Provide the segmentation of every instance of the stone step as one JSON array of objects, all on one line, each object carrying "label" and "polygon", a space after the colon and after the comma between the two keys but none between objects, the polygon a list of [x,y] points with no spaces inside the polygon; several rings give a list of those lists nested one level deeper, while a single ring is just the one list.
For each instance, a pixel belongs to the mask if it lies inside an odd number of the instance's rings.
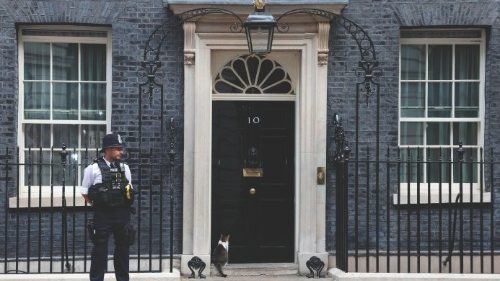
[{"label": "stone step", "polygon": [[[262,281],[266,280],[271,281],[294,281],[307,280],[309,279],[304,276],[292,275],[278,275],[274,276],[229,276],[226,278],[215,276],[211,276],[207,277],[207,281],[211,280],[218,281]],[[194,279],[190,279],[186,278],[187,279],[180,279],[183,281],[189,281]],[[323,280],[327,280],[329,279],[325,279]]]},{"label": "stone step", "polygon": [[[223,267],[223,272],[229,276],[281,276],[285,275],[289,276],[296,275],[298,271],[298,265],[291,263],[251,263],[247,264],[229,264]],[[212,263],[211,268],[211,273],[213,277],[218,275],[216,268]]]}]

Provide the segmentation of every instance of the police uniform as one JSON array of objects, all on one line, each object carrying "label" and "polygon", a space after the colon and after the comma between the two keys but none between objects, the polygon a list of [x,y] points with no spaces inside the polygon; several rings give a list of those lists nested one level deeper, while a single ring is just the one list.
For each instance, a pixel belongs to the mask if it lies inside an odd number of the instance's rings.
[{"label": "police uniform", "polygon": [[[125,195],[125,188],[131,188],[131,174],[130,169],[127,164],[121,163],[111,163],[103,158],[99,158],[96,162],[88,166],[85,170],[81,190],[81,195],[87,195],[91,200],[94,213],[93,223],[89,230],[91,239],[94,244],[91,258],[90,281],[102,281],[107,267],[108,245],[109,235],[113,234],[115,242],[114,259],[115,276],[117,281],[129,281],[129,246],[133,240],[134,233],[130,222],[130,211],[132,200]],[[104,137],[103,142],[103,148],[121,146],[121,140],[119,135],[109,134]]]}]

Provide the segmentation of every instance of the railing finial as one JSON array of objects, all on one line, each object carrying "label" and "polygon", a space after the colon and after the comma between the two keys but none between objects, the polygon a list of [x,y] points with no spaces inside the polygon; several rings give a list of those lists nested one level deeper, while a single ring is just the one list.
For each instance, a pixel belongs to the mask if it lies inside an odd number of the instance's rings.
[{"label": "railing finial", "polygon": [[66,149],[67,149],[67,147],[63,142],[62,146],[62,150],[60,154],[61,158],[61,163],[62,165],[66,165],[67,161],[67,155],[68,153]]}]

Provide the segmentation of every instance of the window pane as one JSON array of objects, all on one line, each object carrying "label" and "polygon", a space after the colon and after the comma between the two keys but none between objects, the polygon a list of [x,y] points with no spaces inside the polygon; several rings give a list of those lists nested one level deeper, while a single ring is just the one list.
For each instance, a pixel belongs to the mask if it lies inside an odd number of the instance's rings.
[{"label": "window pane", "polygon": [[81,138],[81,144],[82,148],[97,148],[101,147],[101,140],[104,136],[106,133],[106,126],[104,125],[82,125]]},{"label": "window pane", "polygon": [[82,90],[81,97],[82,98],[81,105],[81,116],[82,120],[106,120],[106,84],[87,84],[81,83]]},{"label": "window pane", "polygon": [[450,123],[438,123],[431,122],[427,123],[427,132],[426,137],[427,141],[427,145],[449,145],[450,141]]},{"label": "window pane", "polygon": [[50,80],[50,43],[24,43],[24,80]]},{"label": "window pane", "polygon": [[53,119],[64,120],[78,120],[78,84],[74,83],[53,83]]},{"label": "window pane", "polygon": [[84,148],[80,153],[81,159],[80,157],[81,171],[81,181],[83,178],[83,174],[84,170],[89,164],[93,163],[94,159],[98,158],[101,154],[98,150],[89,148],[88,150]]},{"label": "window pane", "polygon": [[457,82],[455,85],[455,117],[477,117],[479,110],[479,82]]},{"label": "window pane", "polygon": [[38,124],[24,124],[25,146],[27,148],[41,148],[39,147],[47,148],[51,148],[50,141],[50,125]]},{"label": "window pane", "polygon": [[[478,169],[477,162],[477,149],[473,148],[465,148],[464,151],[464,155],[463,162],[460,164],[458,161],[458,149],[453,149],[454,165],[453,164],[454,181],[456,183],[460,183],[460,182],[464,183],[477,182],[477,167]],[[465,191],[470,189],[470,187],[465,185],[463,187]]]},{"label": "window pane", "polygon": [[445,82],[438,82],[436,83],[429,83],[428,88],[428,117],[451,117],[452,107],[452,91],[451,83]]},{"label": "window pane", "polygon": [[479,79],[479,45],[455,45],[455,56],[456,60],[455,65],[455,73],[456,79]]},{"label": "window pane", "polygon": [[53,146],[56,148],[60,148],[64,144],[70,149],[75,148],[73,147],[78,147],[78,125],[53,125],[54,134],[53,139]]},{"label": "window pane", "polygon": [[24,82],[24,114],[26,119],[50,119],[50,84],[45,82]]},{"label": "window pane", "polygon": [[[286,94],[291,92],[292,90],[292,86],[289,81],[284,81],[270,88],[265,89],[264,92],[264,93],[275,94]],[[248,90],[244,93],[250,94],[255,92],[256,93],[260,93],[260,91],[257,91],[257,88],[253,89],[255,90],[250,89],[246,89]]]},{"label": "window pane", "polygon": [[401,138],[401,145],[422,145],[423,143],[423,123],[413,122],[402,122],[401,125],[400,140]]},{"label": "window pane", "polygon": [[[422,183],[424,174],[423,166],[423,149],[419,148],[401,148],[400,152],[401,166],[400,170],[401,178],[401,183],[409,182],[417,182],[418,178]],[[418,166],[417,159],[421,161]]]},{"label": "window pane", "polygon": [[24,186],[39,186],[41,181],[41,184],[46,186],[50,185],[50,151],[42,151],[41,156],[39,150],[31,150],[31,154],[28,150],[25,150],[25,161],[26,165],[24,167]]},{"label": "window pane", "polygon": [[452,77],[452,45],[429,45],[429,55],[428,62],[429,66],[428,73],[429,80],[450,80]]},{"label": "window pane", "polygon": [[460,141],[461,142],[465,145],[477,145],[478,124],[473,122],[462,122],[460,123],[456,122],[458,123],[453,123],[453,141],[454,145],[459,145]]},{"label": "window pane", "polygon": [[425,117],[425,83],[406,83],[401,83],[401,117]]},{"label": "window pane", "polygon": [[429,166],[427,171],[429,182],[437,183],[441,182],[442,183],[446,183],[450,181],[450,173],[451,167],[448,162],[451,161],[451,149],[447,149],[439,148],[435,149],[433,148],[431,149],[427,149],[427,162]]},{"label": "window pane", "polygon": [[52,47],[53,55],[53,80],[78,80],[78,44],[58,43],[53,43]]},{"label": "window pane", "polygon": [[81,76],[83,81],[106,81],[106,45],[102,44],[81,44]]},{"label": "window pane", "polygon": [[401,45],[401,79],[406,80],[421,80],[425,79],[425,63],[426,49],[425,45]]}]

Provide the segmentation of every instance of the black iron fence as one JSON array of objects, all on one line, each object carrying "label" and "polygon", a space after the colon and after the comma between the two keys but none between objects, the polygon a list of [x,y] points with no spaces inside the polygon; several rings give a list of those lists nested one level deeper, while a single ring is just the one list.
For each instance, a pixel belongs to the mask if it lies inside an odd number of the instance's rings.
[{"label": "black iron fence", "polygon": [[[86,227],[87,223],[93,216],[93,211],[80,194],[80,186],[83,175],[83,170],[99,156],[98,148],[71,149],[63,147],[50,149],[32,148],[11,150],[7,149],[0,154],[0,192],[3,193],[0,200],[1,209],[0,216],[0,257],[0,272],[7,273],[81,273],[89,271],[92,245]],[[131,216],[131,220],[137,231],[135,243],[130,247],[130,272],[160,272],[166,270],[172,271],[173,266],[174,190],[173,185],[174,151],[172,147],[160,160],[156,161],[152,150],[126,160],[132,170],[132,183],[137,192]],[[109,242],[109,253],[112,254],[114,245],[111,238]],[[111,263],[107,268],[112,272],[113,268]]]},{"label": "black iron fence", "polygon": [[336,181],[336,251],[337,267],[347,271],[358,272],[423,272],[494,273],[500,262],[500,216],[496,189],[499,183],[497,167],[500,163],[494,160],[492,151],[485,152],[482,148],[466,149],[462,145],[452,148],[436,148],[436,153],[423,155],[423,150],[418,148],[386,148],[378,160],[372,148],[368,147],[359,148],[357,157],[352,154],[344,136],[342,127],[337,121],[337,151],[335,157]]}]

